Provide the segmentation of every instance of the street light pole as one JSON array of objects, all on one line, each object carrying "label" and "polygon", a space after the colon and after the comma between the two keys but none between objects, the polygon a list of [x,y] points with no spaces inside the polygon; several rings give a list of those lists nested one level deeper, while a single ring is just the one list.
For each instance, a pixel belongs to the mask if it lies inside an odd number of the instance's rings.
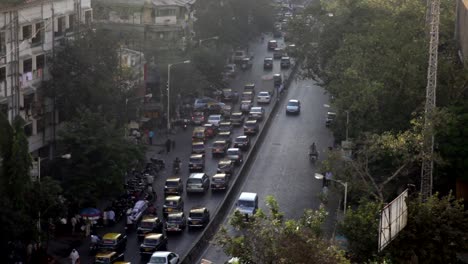
[{"label": "street light pole", "polygon": [[170,75],[171,67],[175,65],[182,64],[187,64],[191,62],[190,60],[185,60],[187,61],[177,62],[179,63],[168,64],[168,68],[167,85],[167,131],[169,132],[170,128],[171,130],[170,112]]}]

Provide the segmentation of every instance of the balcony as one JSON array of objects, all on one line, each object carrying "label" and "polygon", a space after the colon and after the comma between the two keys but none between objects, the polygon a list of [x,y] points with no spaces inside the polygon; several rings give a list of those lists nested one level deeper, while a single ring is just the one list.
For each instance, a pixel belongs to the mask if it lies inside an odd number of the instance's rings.
[{"label": "balcony", "polygon": [[24,92],[31,89],[35,90],[40,83],[41,81],[45,79],[45,75],[44,77],[45,71],[42,69],[38,69],[31,72],[27,72],[22,74],[19,78],[20,88],[24,90],[23,92]]}]

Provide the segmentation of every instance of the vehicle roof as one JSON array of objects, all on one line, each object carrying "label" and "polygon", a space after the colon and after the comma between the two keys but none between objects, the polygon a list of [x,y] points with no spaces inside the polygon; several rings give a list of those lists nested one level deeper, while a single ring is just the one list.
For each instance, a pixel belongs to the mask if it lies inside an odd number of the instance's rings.
[{"label": "vehicle roof", "polygon": [[269,95],[270,93],[267,91],[261,91],[260,90],[259,95],[264,94],[265,94],[265,93]]},{"label": "vehicle roof", "polygon": [[153,253],[152,256],[153,257],[166,257],[166,259],[168,255],[172,253],[173,252],[165,251],[157,251]]},{"label": "vehicle roof", "polygon": [[203,145],[205,144],[201,141],[195,141],[197,142],[192,142],[192,145]]},{"label": "vehicle roof", "polygon": [[206,123],[202,125],[204,126],[202,127],[212,127],[215,125],[210,123]]},{"label": "vehicle roof", "polygon": [[241,112],[235,112],[231,113],[231,116],[240,116],[238,115],[242,116],[244,114]]},{"label": "vehicle roof", "polygon": [[[242,135],[235,138],[241,139],[242,137],[242,139],[245,138],[249,138],[245,135]],[[254,120],[252,121],[257,121],[255,120]],[[248,122],[248,121],[247,120],[247,122]]]},{"label": "vehicle roof", "polygon": [[144,222],[153,222],[157,220],[158,218],[157,216],[153,215],[145,215],[142,220]]},{"label": "vehicle roof", "polygon": [[273,58],[271,57],[265,57],[264,61],[265,60],[273,60]]},{"label": "vehicle roof", "polygon": [[204,175],[204,173],[191,173],[189,176],[189,178],[202,178]]},{"label": "vehicle roof", "polygon": [[269,42],[278,42],[275,40],[269,40]]},{"label": "vehicle roof", "polygon": [[214,142],[212,143],[214,144],[226,144],[226,141],[224,140],[218,140]]},{"label": "vehicle roof", "polygon": [[257,123],[257,120],[248,120],[247,119],[246,124],[249,123]]},{"label": "vehicle roof", "polygon": [[170,216],[175,217],[182,217],[184,213],[185,212],[175,212],[174,213],[170,213],[169,212],[168,217]]},{"label": "vehicle roof", "polygon": [[336,113],[332,112],[327,112],[328,115],[336,115]]},{"label": "vehicle roof", "polygon": [[220,160],[218,164],[229,164],[233,162],[234,161],[227,159],[223,159],[225,160]]},{"label": "vehicle roof", "polygon": [[281,77],[281,74],[277,73],[275,74],[273,74],[273,76],[277,76]]},{"label": "vehicle roof", "polygon": [[251,91],[244,91],[243,94],[253,94],[253,92]]},{"label": "vehicle roof", "polygon": [[158,233],[149,233],[145,235],[145,240],[146,238],[151,239],[158,239],[162,236],[163,236],[162,234]]},{"label": "vehicle roof", "polygon": [[260,110],[263,108],[261,107],[253,107],[252,106],[251,111],[254,110]]},{"label": "vehicle roof", "polygon": [[244,87],[249,87],[247,88],[255,87],[255,84],[253,83],[247,83],[247,85],[246,83]]},{"label": "vehicle roof", "polygon": [[238,148],[229,148],[228,151],[240,151],[240,149]]},{"label": "vehicle roof", "polygon": [[193,154],[189,157],[192,158],[203,158],[203,154]]},{"label": "vehicle roof", "polygon": [[298,104],[299,100],[295,99],[291,99],[287,102],[297,102]]},{"label": "vehicle roof", "polygon": [[112,252],[101,252],[96,254],[96,258],[102,257],[103,258],[107,258],[105,257],[109,258],[114,255],[117,254],[115,251],[110,251]]},{"label": "vehicle roof", "polygon": [[220,118],[221,118],[221,115],[219,114],[215,114],[217,115],[211,115],[210,114],[209,119],[213,117]]},{"label": "vehicle roof", "polygon": [[242,192],[240,196],[239,195],[239,200],[248,200],[253,201],[257,196],[257,194],[256,193],[246,192]]},{"label": "vehicle roof", "polygon": [[219,123],[221,124],[219,125],[231,125],[231,122],[229,121],[224,121]]},{"label": "vehicle roof", "polygon": [[168,196],[164,199],[167,201],[176,201],[181,199],[181,196]]},{"label": "vehicle roof", "polygon": [[179,181],[182,179],[178,177],[170,177],[172,178],[168,178],[167,177],[166,182],[174,182]]},{"label": "vehicle roof", "polygon": [[221,91],[232,91],[232,89],[230,88],[225,88]]},{"label": "vehicle roof", "polygon": [[290,59],[290,57],[286,56],[285,56],[281,58],[282,60],[285,59]]},{"label": "vehicle roof", "polygon": [[190,209],[190,213],[202,213],[208,208],[204,207],[194,207]]},{"label": "vehicle roof", "polygon": [[245,100],[241,101],[241,103],[252,103],[252,101],[250,100]]},{"label": "vehicle roof", "polygon": [[218,135],[221,136],[230,136],[231,132],[229,131],[221,131],[223,132],[219,132]]},{"label": "vehicle roof", "polygon": [[214,175],[213,174],[212,178],[225,178],[227,174],[223,173],[218,173]]},{"label": "vehicle roof", "polygon": [[116,239],[122,235],[123,234],[117,233],[106,233],[103,237],[103,239]]}]

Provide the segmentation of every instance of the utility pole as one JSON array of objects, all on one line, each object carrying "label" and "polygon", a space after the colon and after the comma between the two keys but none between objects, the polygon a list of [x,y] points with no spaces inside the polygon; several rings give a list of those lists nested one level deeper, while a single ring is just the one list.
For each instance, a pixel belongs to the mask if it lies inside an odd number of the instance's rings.
[{"label": "utility pole", "polygon": [[440,7],[440,0],[428,0],[428,10],[430,7],[430,13],[428,18],[430,43],[429,48],[429,59],[427,75],[426,100],[425,103],[425,119],[423,131],[422,165],[421,170],[421,193],[424,200],[426,200],[432,194],[433,180],[433,158],[434,136],[433,124],[434,118],[434,112],[436,105],[437,68],[438,58],[439,27]]}]

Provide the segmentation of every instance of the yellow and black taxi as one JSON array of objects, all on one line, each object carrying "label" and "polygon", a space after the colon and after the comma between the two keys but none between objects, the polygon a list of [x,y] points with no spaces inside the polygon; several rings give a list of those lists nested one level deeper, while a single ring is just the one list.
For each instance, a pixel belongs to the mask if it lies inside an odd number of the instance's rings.
[{"label": "yellow and black taxi", "polygon": [[254,134],[258,133],[259,127],[257,120],[247,120],[244,125],[244,134],[247,135],[256,135]]},{"label": "yellow and black taxi", "polygon": [[224,122],[220,122],[218,129],[220,133],[225,132],[231,132],[231,131],[233,127],[231,122],[230,121],[226,121]]},{"label": "yellow and black taxi", "polygon": [[166,179],[164,189],[164,195],[167,196],[172,195],[176,195],[181,196],[183,192],[183,183],[181,178],[177,177],[173,177]]},{"label": "yellow and black taxi", "polygon": [[244,100],[253,101],[254,97],[254,93],[251,91],[244,91],[241,96],[241,100],[244,101]]},{"label": "yellow and black taxi", "polygon": [[163,213],[164,217],[167,217],[168,214],[178,212],[183,212],[184,204],[184,202],[181,196],[168,196],[167,198],[166,196],[163,206]]},{"label": "yellow and black taxi", "polygon": [[176,213],[172,213],[168,215],[166,223],[166,232],[182,232],[186,227],[186,218],[184,213],[183,212],[180,212]]},{"label": "yellow and black taxi", "polygon": [[205,146],[203,141],[195,141],[197,142],[192,142],[192,153],[197,154],[201,154],[205,153]]},{"label": "yellow and black taxi", "polygon": [[188,164],[190,173],[191,172],[196,171],[203,171],[205,167],[205,158],[204,154],[192,154],[189,159],[189,164]]},{"label": "yellow and black taxi", "polygon": [[215,140],[222,140],[226,141],[227,145],[230,146],[232,142],[231,134],[233,134],[229,131],[223,131],[225,132],[220,132],[218,135],[217,139]]},{"label": "yellow and black taxi", "polygon": [[212,146],[212,155],[215,156],[224,156],[226,152],[229,147],[228,143],[224,140],[218,140],[214,142]]},{"label": "yellow and black taxi", "polygon": [[125,251],[127,239],[127,237],[125,234],[117,233],[108,233],[103,236],[101,243],[99,244],[98,251],[103,252],[112,252],[114,251],[119,253]]},{"label": "yellow and black taxi", "polygon": [[210,220],[210,214],[209,210],[205,207],[195,207],[190,210],[188,218],[188,228],[189,230],[193,228],[200,228],[206,227]]},{"label": "yellow and black taxi", "polygon": [[225,190],[228,188],[230,180],[230,175],[225,173],[218,173],[212,176],[211,184],[211,187],[212,191]]},{"label": "yellow and black taxi", "polygon": [[118,253],[114,251],[110,252],[103,252],[97,253],[94,259],[94,264],[116,264],[124,260],[124,254],[122,253]]},{"label": "yellow and black taxi", "polygon": [[151,256],[154,252],[159,251],[166,251],[167,249],[167,245],[168,241],[167,236],[161,233],[149,233],[144,236],[144,239],[140,246],[140,255],[143,256]]},{"label": "yellow and black taxi", "polygon": [[199,127],[195,127],[192,133],[192,142],[196,142],[200,141],[204,142],[205,140],[205,127],[201,126],[197,126]]},{"label": "yellow and black taxi", "polygon": [[230,122],[231,122],[233,126],[241,126],[243,123],[245,118],[243,113],[241,112],[235,112],[231,114],[230,118]]},{"label": "yellow and black taxi", "polygon": [[[247,135],[243,135],[235,138],[233,146],[236,148],[238,148],[244,151],[249,149],[250,145],[250,140],[248,136]],[[245,134],[245,129],[244,132]]]},{"label": "yellow and black taxi", "polygon": [[232,160],[228,159],[224,159],[220,161],[219,161],[217,169],[217,173],[223,173],[231,175],[233,175],[234,171],[234,163]]},{"label": "yellow and black taxi", "polygon": [[137,231],[138,238],[141,239],[147,234],[150,233],[161,233],[163,229],[163,224],[161,220],[158,216],[152,215],[145,215],[139,224]]},{"label": "yellow and black taxi", "polygon": [[255,84],[253,83],[247,83],[244,87],[244,91],[249,91],[253,93],[254,96],[255,94]]},{"label": "yellow and black taxi", "polygon": [[240,108],[241,112],[246,113],[250,112],[250,110],[252,106],[252,100],[242,100],[240,106]]}]

